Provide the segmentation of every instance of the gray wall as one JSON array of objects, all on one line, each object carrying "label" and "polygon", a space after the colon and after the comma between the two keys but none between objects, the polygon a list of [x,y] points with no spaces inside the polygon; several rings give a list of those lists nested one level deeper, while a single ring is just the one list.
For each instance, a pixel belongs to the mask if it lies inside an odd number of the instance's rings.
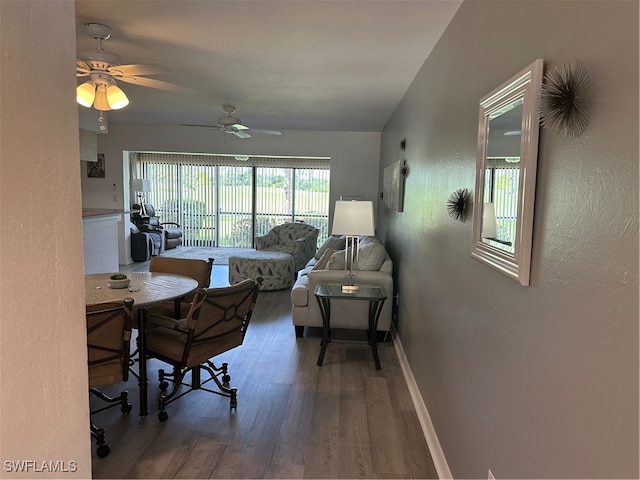
[{"label": "gray wall", "polygon": [[[466,0],[419,73],[383,132],[381,150],[381,169],[404,156],[409,166],[404,213],[395,213],[379,206],[380,232],[395,261],[400,303],[397,322],[399,336],[454,478],[486,478],[489,468],[497,478],[638,478],[638,126],[638,2],[602,1],[486,1]],[[531,286],[527,287],[470,258],[472,223],[452,220],[446,212],[446,201],[457,188],[474,189],[479,98],[537,58],[544,58],[547,69],[578,58],[584,62],[592,81],[594,102],[589,127],[581,137],[571,140],[541,129],[531,277]],[[404,155],[398,145],[405,136],[408,144]]]},{"label": "gray wall", "polygon": [[[217,131],[179,126],[123,125],[110,123],[108,135],[98,135],[98,151],[105,154],[106,179],[86,178],[86,164],[82,175],[83,205],[87,207],[118,208],[123,206],[121,195],[113,196],[113,183],[119,193],[122,189],[123,151],[153,151],[249,155],[316,156],[331,157],[332,176],[331,181],[331,204],[342,195],[359,195],[374,201],[377,195],[380,137],[380,132],[321,132],[285,131],[282,136],[255,135],[249,139],[242,139]],[[118,112],[109,112],[110,118],[115,118]]]}]

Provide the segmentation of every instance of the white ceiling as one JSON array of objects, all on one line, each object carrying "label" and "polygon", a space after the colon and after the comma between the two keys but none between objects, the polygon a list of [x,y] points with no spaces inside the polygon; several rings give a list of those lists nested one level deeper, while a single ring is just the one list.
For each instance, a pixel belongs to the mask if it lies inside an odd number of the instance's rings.
[{"label": "white ceiling", "polygon": [[463,0],[364,1],[268,0],[136,0],[76,0],[77,51],[94,49],[97,42],[86,33],[84,22],[105,23],[113,28],[111,38],[103,43],[105,50],[118,54],[125,64],[152,63],[168,67],[171,72],[149,77],[194,88],[199,92],[194,95],[179,94],[123,83],[119,84],[131,101],[124,110],[108,112],[108,123],[173,125],[190,124],[215,124],[217,117],[223,115],[222,103],[233,103],[244,124],[257,129],[287,130],[354,131],[381,131]]}]

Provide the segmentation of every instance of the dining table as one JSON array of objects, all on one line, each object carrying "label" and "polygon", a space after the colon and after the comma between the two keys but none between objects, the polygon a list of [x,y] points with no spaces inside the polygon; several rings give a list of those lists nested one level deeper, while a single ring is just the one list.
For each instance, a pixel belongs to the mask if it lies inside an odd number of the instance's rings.
[{"label": "dining table", "polygon": [[166,301],[180,298],[192,292],[198,288],[198,282],[190,277],[174,274],[154,272],[131,272],[126,274],[130,281],[127,288],[111,288],[108,283],[113,273],[102,273],[85,275],[85,299],[87,305],[105,302],[122,300],[128,297],[135,299],[133,306],[138,322],[138,346],[139,356],[138,365],[139,369],[138,376],[140,411],[140,416],[148,415],[148,401],[147,397],[148,383],[147,366],[145,350],[146,342],[146,324],[147,308],[155,304]]}]

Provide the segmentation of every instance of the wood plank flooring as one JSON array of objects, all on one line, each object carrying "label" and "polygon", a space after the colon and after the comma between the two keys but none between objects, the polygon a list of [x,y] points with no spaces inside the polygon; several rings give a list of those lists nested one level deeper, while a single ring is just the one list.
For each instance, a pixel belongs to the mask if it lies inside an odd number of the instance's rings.
[{"label": "wood plank flooring", "polygon": [[[134,407],[132,413],[124,415],[116,408],[94,415],[94,421],[105,429],[111,452],[105,459],[98,458],[92,445],[93,478],[438,478],[407,389],[392,343],[378,344],[382,370],[376,371],[369,346],[364,341],[364,332],[334,332],[334,340],[328,347],[323,367],[316,366],[320,345],[320,329],[306,329],[304,338],[295,338],[288,290],[261,293],[243,346],[219,356],[215,362],[228,361],[233,386],[238,388],[238,411],[230,411],[228,399],[202,391],[191,392],[168,407],[169,420],[158,422],[156,402],[158,391],[157,370],[165,365],[154,359],[149,364],[149,402],[151,413],[146,419],[137,416],[138,388],[134,377],[126,383]],[[226,267],[214,265],[213,284],[226,283]],[[110,393],[119,392],[123,384],[107,388]]]}]

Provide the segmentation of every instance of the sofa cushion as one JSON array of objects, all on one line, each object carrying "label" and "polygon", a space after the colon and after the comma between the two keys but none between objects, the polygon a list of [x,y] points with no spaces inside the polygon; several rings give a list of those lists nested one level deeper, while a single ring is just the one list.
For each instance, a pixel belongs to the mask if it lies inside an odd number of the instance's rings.
[{"label": "sofa cushion", "polygon": [[336,250],[328,249],[326,249],[320,259],[316,261],[312,268],[312,270],[325,270],[328,262],[333,254]]},{"label": "sofa cushion", "polygon": [[335,236],[335,235],[327,238],[323,245],[319,247],[315,255],[315,259],[320,259],[326,250],[341,250],[345,248],[345,236]]}]

